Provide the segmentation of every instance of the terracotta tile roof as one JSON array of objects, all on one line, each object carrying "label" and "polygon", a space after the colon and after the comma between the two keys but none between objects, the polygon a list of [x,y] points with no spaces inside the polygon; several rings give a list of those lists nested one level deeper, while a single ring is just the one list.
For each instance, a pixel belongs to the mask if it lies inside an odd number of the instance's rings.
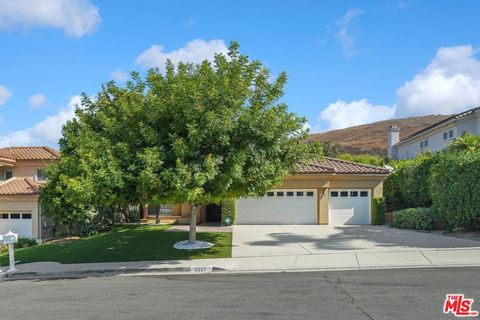
[{"label": "terracotta tile roof", "polygon": [[33,180],[33,179],[28,177],[24,178],[19,178],[13,177],[0,184],[0,195],[20,195],[39,194],[43,184]]},{"label": "terracotta tile roof", "polygon": [[0,158],[4,158],[16,160],[56,160],[60,158],[60,153],[56,150],[52,148],[44,146],[39,147],[14,147],[0,148]]},{"label": "terracotta tile roof", "polygon": [[298,173],[305,174],[305,173],[324,174],[389,174],[390,172],[388,169],[384,168],[342,160],[333,158],[325,157],[322,161],[314,160],[307,164],[300,163],[297,165]]}]

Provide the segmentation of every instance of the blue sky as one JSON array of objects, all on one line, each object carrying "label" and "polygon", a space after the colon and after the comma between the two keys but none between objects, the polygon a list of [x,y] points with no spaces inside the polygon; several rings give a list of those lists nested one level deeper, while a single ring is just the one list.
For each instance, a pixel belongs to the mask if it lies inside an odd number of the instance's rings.
[{"label": "blue sky", "polygon": [[312,131],[322,131],[397,117],[429,114],[458,112],[480,103],[480,63],[477,49],[480,45],[479,1],[247,1],[168,1],[44,0],[0,0],[0,146],[45,144],[55,146],[63,123],[73,116],[73,107],[79,93],[96,94],[102,83],[112,79],[123,82],[126,74],[133,70],[144,72],[148,66],[162,65],[166,58],[196,62],[211,58],[214,52],[222,52],[231,40],[239,41],[244,54],[264,62],[275,75],[285,70],[289,77],[284,99],[291,110],[307,118]]}]

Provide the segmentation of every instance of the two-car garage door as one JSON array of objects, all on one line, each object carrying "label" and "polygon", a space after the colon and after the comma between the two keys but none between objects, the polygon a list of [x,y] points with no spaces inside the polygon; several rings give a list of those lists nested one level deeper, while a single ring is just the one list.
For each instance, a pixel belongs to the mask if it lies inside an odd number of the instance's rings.
[{"label": "two-car garage door", "polygon": [[237,202],[237,211],[236,224],[317,224],[317,194],[316,190],[305,189],[281,190],[273,190],[266,193],[263,197],[240,199]]},{"label": "two-car garage door", "polygon": [[[237,211],[236,224],[317,224],[317,191],[314,189],[297,189],[289,190],[280,189],[267,192],[263,197],[240,199],[237,202]],[[368,189],[331,189],[323,196],[328,196],[328,210],[329,224],[370,224],[371,200],[371,191]]]}]

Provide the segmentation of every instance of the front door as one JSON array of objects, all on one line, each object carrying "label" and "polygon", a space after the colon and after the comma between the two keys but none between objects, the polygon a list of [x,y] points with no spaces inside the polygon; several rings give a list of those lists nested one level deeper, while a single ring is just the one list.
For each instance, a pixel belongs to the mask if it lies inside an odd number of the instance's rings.
[{"label": "front door", "polygon": [[221,220],[221,206],[214,204],[212,204],[207,206],[206,210],[207,222],[220,222]]}]

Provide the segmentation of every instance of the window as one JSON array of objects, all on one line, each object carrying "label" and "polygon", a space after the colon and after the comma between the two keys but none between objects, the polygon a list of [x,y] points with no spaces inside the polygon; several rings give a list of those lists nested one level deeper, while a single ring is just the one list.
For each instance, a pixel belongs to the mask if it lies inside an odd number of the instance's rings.
[{"label": "window", "polygon": [[350,197],[358,197],[358,191],[351,191],[350,193]]},{"label": "window", "polygon": [[313,191],[309,191],[305,194],[309,197],[310,197],[314,195],[314,192]]},{"label": "window", "polygon": [[341,197],[348,197],[348,192],[346,191],[341,191],[340,194]]},{"label": "window", "polygon": [[284,196],[284,192],[277,192],[277,196],[279,197],[283,197]]},{"label": "window", "polygon": [[368,197],[368,192],[366,191],[361,191],[360,193],[360,197]]},{"label": "window", "polygon": [[13,219],[20,219],[20,214],[18,213],[12,213],[11,215],[10,213],[10,218]]},{"label": "window", "polygon": [[297,196],[304,196],[304,192],[299,191],[299,192],[296,193]]},{"label": "window", "polygon": [[294,196],[294,192],[287,192],[287,197]]},{"label": "window", "polygon": [[449,133],[445,132],[443,134],[443,140],[447,140],[448,138],[448,134]]},{"label": "window", "polygon": [[32,219],[32,214],[28,213],[23,213],[22,215],[22,219]]},{"label": "window", "polygon": [[11,170],[7,170],[6,172],[5,170],[5,180],[7,180],[13,177],[13,172]]},{"label": "window", "polygon": [[449,138],[452,138],[453,136],[453,130],[450,130],[448,133]]},{"label": "window", "polygon": [[43,168],[39,168],[37,169],[37,173],[36,177],[37,181],[46,181],[47,179],[46,172],[45,174],[45,169]]},{"label": "window", "polygon": [[273,197],[274,196],[274,192],[267,192],[267,197]]},{"label": "window", "polygon": [[336,191],[332,191],[331,193],[331,197],[338,197],[338,192]]},{"label": "window", "polygon": [[7,213],[4,213],[0,214],[0,219],[9,219],[9,214]]},{"label": "window", "polygon": [[428,146],[428,140],[425,140],[424,143],[424,147]]},{"label": "window", "polygon": [[423,148],[424,145],[422,140],[420,143],[420,148]]},{"label": "window", "polygon": [[164,205],[160,205],[160,215],[167,216],[173,215],[172,214],[172,208],[171,204],[162,204]]}]

